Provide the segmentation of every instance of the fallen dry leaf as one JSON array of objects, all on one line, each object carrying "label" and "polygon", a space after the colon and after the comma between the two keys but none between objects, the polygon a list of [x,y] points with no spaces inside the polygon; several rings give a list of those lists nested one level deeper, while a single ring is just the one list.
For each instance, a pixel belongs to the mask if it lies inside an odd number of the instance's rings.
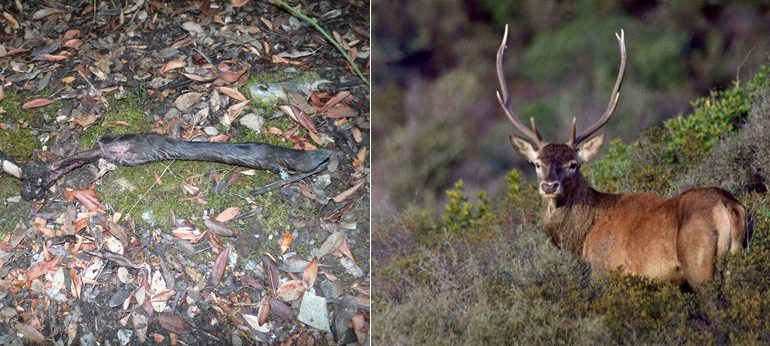
[{"label": "fallen dry leaf", "polygon": [[290,321],[293,317],[293,313],[290,307],[285,303],[275,298],[271,298],[269,302],[270,303],[271,313],[275,316],[279,317],[282,321]]},{"label": "fallen dry leaf", "polygon": [[172,60],[164,64],[162,68],[162,72],[165,73],[172,70],[185,67],[186,66],[186,62],[185,61],[180,59],[175,59],[177,60]]},{"label": "fallen dry leaf", "polygon": [[284,232],[282,236],[280,247],[280,255],[283,256],[283,254],[287,251],[291,244],[293,239],[293,236],[291,232]]},{"label": "fallen dry leaf", "polygon": [[211,281],[212,285],[217,285],[222,278],[224,274],[228,260],[228,258],[231,247],[229,244],[225,249],[225,250],[221,252],[215,261],[214,266],[212,270],[212,276]]},{"label": "fallen dry leaf", "polygon": [[247,100],[245,96],[236,89],[227,87],[217,87],[218,91],[225,95],[226,95],[240,102],[246,101]]},{"label": "fallen dry leaf", "polygon": [[69,29],[71,30],[67,30],[63,36],[62,35],[63,39],[68,40],[76,37],[79,36],[80,32],[80,30],[76,29]]},{"label": "fallen dry leaf", "polygon": [[22,105],[22,109],[28,109],[42,107],[49,105],[54,101],[42,98],[38,98],[27,102]]},{"label": "fallen dry leaf", "polygon": [[358,115],[358,113],[346,104],[342,104],[340,103],[328,109],[324,113],[329,117],[335,119],[343,118],[348,117],[354,117]]},{"label": "fallen dry leaf", "polygon": [[350,197],[355,194],[358,189],[362,186],[364,182],[363,181],[344,191],[333,198],[334,203],[340,203],[346,200]]},{"label": "fallen dry leaf", "polygon": [[93,186],[92,186],[87,189],[81,190],[72,190],[72,195],[79,201],[88,209],[92,211],[101,212],[105,212],[106,208],[99,200],[94,191]]},{"label": "fallen dry leaf", "polygon": [[168,313],[161,313],[158,317],[158,321],[163,329],[176,334],[187,334],[193,331],[193,327],[185,319],[179,316]]},{"label": "fallen dry leaf", "polygon": [[178,97],[174,102],[175,106],[182,111],[186,111],[190,110],[195,103],[204,95],[198,92],[188,92]]},{"label": "fallen dry leaf", "polygon": [[351,320],[351,324],[353,328],[359,343],[363,345],[367,339],[369,327],[368,323],[365,320],[364,316],[360,314],[356,314]]},{"label": "fallen dry leaf", "polygon": [[42,276],[57,269],[59,264],[60,258],[56,258],[46,261],[42,261],[35,264],[28,268],[26,272],[26,276],[27,282],[30,282],[37,278]]},{"label": "fallen dry leaf", "polygon": [[320,258],[340,248],[345,241],[346,236],[344,232],[335,232],[328,237],[321,246],[315,253],[314,256]]},{"label": "fallen dry leaf", "polygon": [[15,30],[19,29],[20,27],[18,22],[11,14],[7,12],[3,12],[3,14],[2,14],[4,18],[8,24],[8,26]]},{"label": "fallen dry leaf", "polygon": [[264,295],[262,299],[259,306],[258,315],[258,326],[261,326],[266,323],[267,320],[270,314],[270,298],[268,295]]},{"label": "fallen dry leaf", "polygon": [[231,6],[234,8],[236,8],[244,6],[250,0],[231,0]]},{"label": "fallen dry leaf", "polygon": [[208,229],[215,234],[228,237],[235,237],[235,232],[225,225],[224,222],[218,221],[214,219],[204,219],[204,223]]},{"label": "fallen dry leaf", "polygon": [[226,222],[232,219],[237,216],[240,212],[240,208],[236,207],[230,207],[228,208],[227,208],[215,217],[215,220],[222,222]]},{"label": "fallen dry leaf", "polygon": [[276,291],[276,295],[284,301],[289,302],[301,298],[303,293],[305,292],[305,288],[304,284],[302,280],[291,280],[282,284]]},{"label": "fallen dry leaf", "polygon": [[267,277],[267,281],[270,286],[271,290],[276,290],[279,285],[280,280],[279,277],[280,272],[277,263],[269,255],[265,254],[262,260],[263,271]]},{"label": "fallen dry leaf", "polygon": [[307,287],[313,287],[317,277],[318,269],[318,262],[317,257],[314,257],[303,272],[303,280],[307,285]]},{"label": "fallen dry leaf", "polygon": [[25,344],[38,344],[42,345],[47,343],[47,339],[43,334],[33,327],[27,324],[23,323],[18,323],[13,326],[17,332],[25,342]]}]

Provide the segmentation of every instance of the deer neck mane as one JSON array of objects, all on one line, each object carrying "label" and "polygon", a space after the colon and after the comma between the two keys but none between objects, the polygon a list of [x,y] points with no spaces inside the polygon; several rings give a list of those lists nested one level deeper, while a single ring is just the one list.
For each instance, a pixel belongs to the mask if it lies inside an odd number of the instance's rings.
[{"label": "deer neck mane", "polygon": [[577,256],[582,256],[583,244],[588,232],[592,229],[598,213],[606,204],[601,202],[608,196],[614,196],[594,190],[578,172],[569,181],[565,181],[564,192],[559,198],[543,198],[542,214],[545,232],[556,246],[566,249]]}]

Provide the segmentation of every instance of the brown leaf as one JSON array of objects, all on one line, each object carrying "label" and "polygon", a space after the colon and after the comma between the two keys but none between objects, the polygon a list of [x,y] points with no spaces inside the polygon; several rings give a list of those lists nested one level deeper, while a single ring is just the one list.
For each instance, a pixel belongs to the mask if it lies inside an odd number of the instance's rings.
[{"label": "brown leaf", "polygon": [[345,232],[335,232],[328,237],[314,255],[320,258],[340,248],[345,241]]},{"label": "brown leaf", "polygon": [[364,316],[360,314],[356,314],[351,320],[351,324],[354,330],[356,335],[359,342],[363,345],[367,338],[368,333],[369,329],[369,324],[365,320]]},{"label": "brown leaf", "polygon": [[60,54],[56,55],[52,54],[46,54],[48,53],[44,54],[41,54],[33,58],[33,60],[51,61],[52,62],[65,60],[70,58],[68,56]]},{"label": "brown leaf", "polygon": [[236,8],[244,6],[249,0],[231,0],[231,6],[234,8]]},{"label": "brown leaf", "polygon": [[193,328],[185,319],[179,316],[168,313],[160,313],[158,317],[159,322],[161,327],[170,332],[177,334],[187,334],[192,332]]},{"label": "brown leaf", "polygon": [[46,99],[42,98],[38,98],[27,102],[22,105],[22,109],[28,109],[42,107],[46,106],[52,103],[53,101]]},{"label": "brown leaf", "polygon": [[226,226],[223,222],[212,219],[204,219],[204,223],[209,230],[215,234],[228,237],[235,237],[235,232]]},{"label": "brown leaf", "polygon": [[71,39],[66,41],[63,45],[63,47],[68,48],[78,48],[84,42],[80,39],[78,39],[74,38],[76,39]]},{"label": "brown leaf", "polygon": [[235,119],[241,112],[249,103],[249,101],[247,100],[235,104],[229,107],[228,110],[229,115],[230,113],[231,119]]},{"label": "brown leaf", "polygon": [[178,97],[174,102],[175,106],[182,111],[189,111],[192,107],[203,95],[202,93],[194,92],[188,92]]},{"label": "brown leaf", "polygon": [[23,323],[16,323],[14,327],[23,340],[25,344],[41,344],[39,345],[47,344],[47,340],[45,336],[40,332],[36,329],[30,325]]},{"label": "brown leaf", "polygon": [[216,76],[221,79],[228,83],[232,83],[237,81],[246,73],[246,69],[242,67],[238,64],[231,61],[223,61],[218,64],[217,69]]},{"label": "brown leaf", "polygon": [[311,118],[296,105],[291,104],[289,105],[283,105],[278,107],[281,111],[304,127],[309,131],[313,133],[318,133],[315,124]]},{"label": "brown leaf", "polygon": [[266,277],[266,279],[272,290],[276,290],[279,285],[279,272],[280,274],[279,268],[277,264],[268,254],[264,254],[262,260],[263,271]]},{"label": "brown leaf", "polygon": [[283,254],[287,251],[291,244],[293,239],[293,236],[291,232],[284,232],[282,238],[280,246],[280,255],[283,256]]},{"label": "brown leaf", "polygon": [[19,29],[20,27],[19,23],[18,22],[11,14],[7,12],[3,12],[3,14],[2,14],[4,18],[8,24],[8,26],[15,30]]},{"label": "brown leaf", "polygon": [[76,29],[69,29],[71,30],[67,30],[63,36],[64,39],[67,40],[77,37],[80,33],[80,30]]},{"label": "brown leaf", "polygon": [[303,273],[303,280],[307,285],[307,287],[313,287],[317,277],[318,269],[318,262],[317,257],[314,257],[308,265]]},{"label": "brown leaf", "polygon": [[333,198],[334,203],[341,203],[341,202],[346,200],[354,194],[355,194],[358,189],[362,186],[364,182],[363,181],[344,191]]},{"label": "brown leaf", "polygon": [[60,13],[61,11],[55,8],[43,7],[35,12],[34,14],[33,12],[32,18],[35,20],[41,19],[45,17],[49,16],[53,14]]},{"label": "brown leaf", "polygon": [[196,239],[199,235],[196,235],[192,229],[185,227],[181,227],[183,228],[174,228],[172,231],[172,235],[180,239],[187,240],[192,240]]},{"label": "brown leaf", "polygon": [[351,95],[350,91],[345,90],[338,93],[332,97],[324,104],[323,109],[326,110],[333,107],[341,102],[347,98],[351,96]]},{"label": "brown leaf", "polygon": [[186,77],[194,81],[202,82],[210,80],[212,78],[200,76],[194,74],[186,73],[181,73]]},{"label": "brown leaf", "polygon": [[240,208],[236,207],[231,207],[227,208],[215,217],[215,220],[222,222],[226,222],[232,219],[240,213]]},{"label": "brown leaf", "polygon": [[217,87],[218,91],[240,102],[246,101],[247,100],[245,96],[236,89],[227,87]]},{"label": "brown leaf", "polygon": [[276,291],[276,295],[282,300],[287,302],[295,300],[300,298],[305,291],[305,287],[302,280],[291,280],[282,284]]},{"label": "brown leaf", "polygon": [[335,119],[343,118],[348,117],[354,117],[358,115],[358,113],[346,104],[342,104],[340,103],[328,109],[324,113],[329,117]]},{"label": "brown leaf", "polygon": [[225,271],[231,246],[228,245],[225,250],[221,252],[215,261],[213,271],[212,269],[212,274],[211,283],[216,286],[220,280],[221,281]]},{"label": "brown leaf", "polygon": [[162,68],[162,72],[165,73],[172,70],[185,67],[186,66],[186,62],[185,61],[180,59],[175,59],[177,60],[172,60],[164,64]]},{"label": "brown leaf", "polygon": [[92,211],[101,212],[105,212],[106,208],[99,200],[94,191],[93,186],[92,186],[87,189],[81,190],[73,190],[72,192],[73,196],[79,200],[86,208]]},{"label": "brown leaf", "polygon": [[270,314],[270,298],[268,295],[264,295],[261,301],[258,312],[258,325],[261,326],[266,323],[267,320]]},{"label": "brown leaf", "polygon": [[344,255],[354,261],[354,259],[351,252],[350,251],[349,246],[346,240],[345,240],[338,250],[339,251]]},{"label": "brown leaf", "polygon": [[97,118],[96,115],[92,114],[86,114],[88,115],[76,116],[72,120],[79,126],[85,128],[91,125],[96,122]]},{"label": "brown leaf", "polygon": [[278,317],[284,321],[290,321],[293,317],[293,313],[290,307],[285,303],[275,298],[271,298],[269,302],[270,303],[271,311],[274,315]]},{"label": "brown leaf", "polygon": [[27,282],[31,282],[33,280],[57,269],[59,264],[60,258],[56,258],[46,261],[42,261],[35,264],[28,268],[26,272],[26,276]]}]

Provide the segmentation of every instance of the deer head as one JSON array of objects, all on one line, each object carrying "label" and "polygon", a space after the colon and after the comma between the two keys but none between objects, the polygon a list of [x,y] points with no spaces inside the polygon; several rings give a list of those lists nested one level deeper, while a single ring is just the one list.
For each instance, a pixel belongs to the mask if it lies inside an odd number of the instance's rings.
[{"label": "deer head", "polygon": [[545,198],[560,198],[567,191],[571,190],[580,181],[580,167],[598,153],[603,143],[604,138],[603,134],[593,135],[606,124],[616,110],[620,90],[623,80],[626,63],[626,54],[623,31],[616,35],[620,48],[621,62],[615,85],[607,108],[601,118],[584,131],[577,135],[576,126],[576,118],[573,118],[570,136],[566,143],[548,143],[544,141],[536,126],[534,118],[530,117],[531,129],[526,127],[519,119],[512,107],[504,75],[502,62],[507,40],[508,28],[506,24],[504,36],[497,53],[496,68],[500,89],[497,93],[498,100],[507,117],[521,133],[523,137],[511,134],[510,139],[514,149],[535,166],[538,179],[539,193]]}]

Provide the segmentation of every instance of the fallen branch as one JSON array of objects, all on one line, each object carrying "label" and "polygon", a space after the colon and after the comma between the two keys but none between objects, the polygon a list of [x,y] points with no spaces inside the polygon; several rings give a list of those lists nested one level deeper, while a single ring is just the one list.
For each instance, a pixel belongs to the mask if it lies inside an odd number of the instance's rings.
[{"label": "fallen branch", "polygon": [[251,193],[254,197],[268,192],[276,189],[282,186],[296,182],[325,170],[327,166],[327,163],[323,163],[323,164],[313,171],[301,174],[297,174],[286,179],[271,183],[262,187],[258,189],[253,190]]},{"label": "fallen branch", "polygon": [[30,162],[21,167],[0,151],[0,163],[4,171],[22,180],[21,197],[27,200],[44,198],[46,192],[57,180],[70,171],[100,158],[119,166],[131,166],[165,160],[192,160],[217,162],[258,169],[264,169],[275,173],[286,172],[296,173],[316,172],[320,165],[324,167],[331,154],[328,150],[303,151],[261,143],[225,143],[193,142],[165,137],[155,134],[125,134],[104,136],[98,139],[98,148],[79,153],[71,157],[47,163]]}]

